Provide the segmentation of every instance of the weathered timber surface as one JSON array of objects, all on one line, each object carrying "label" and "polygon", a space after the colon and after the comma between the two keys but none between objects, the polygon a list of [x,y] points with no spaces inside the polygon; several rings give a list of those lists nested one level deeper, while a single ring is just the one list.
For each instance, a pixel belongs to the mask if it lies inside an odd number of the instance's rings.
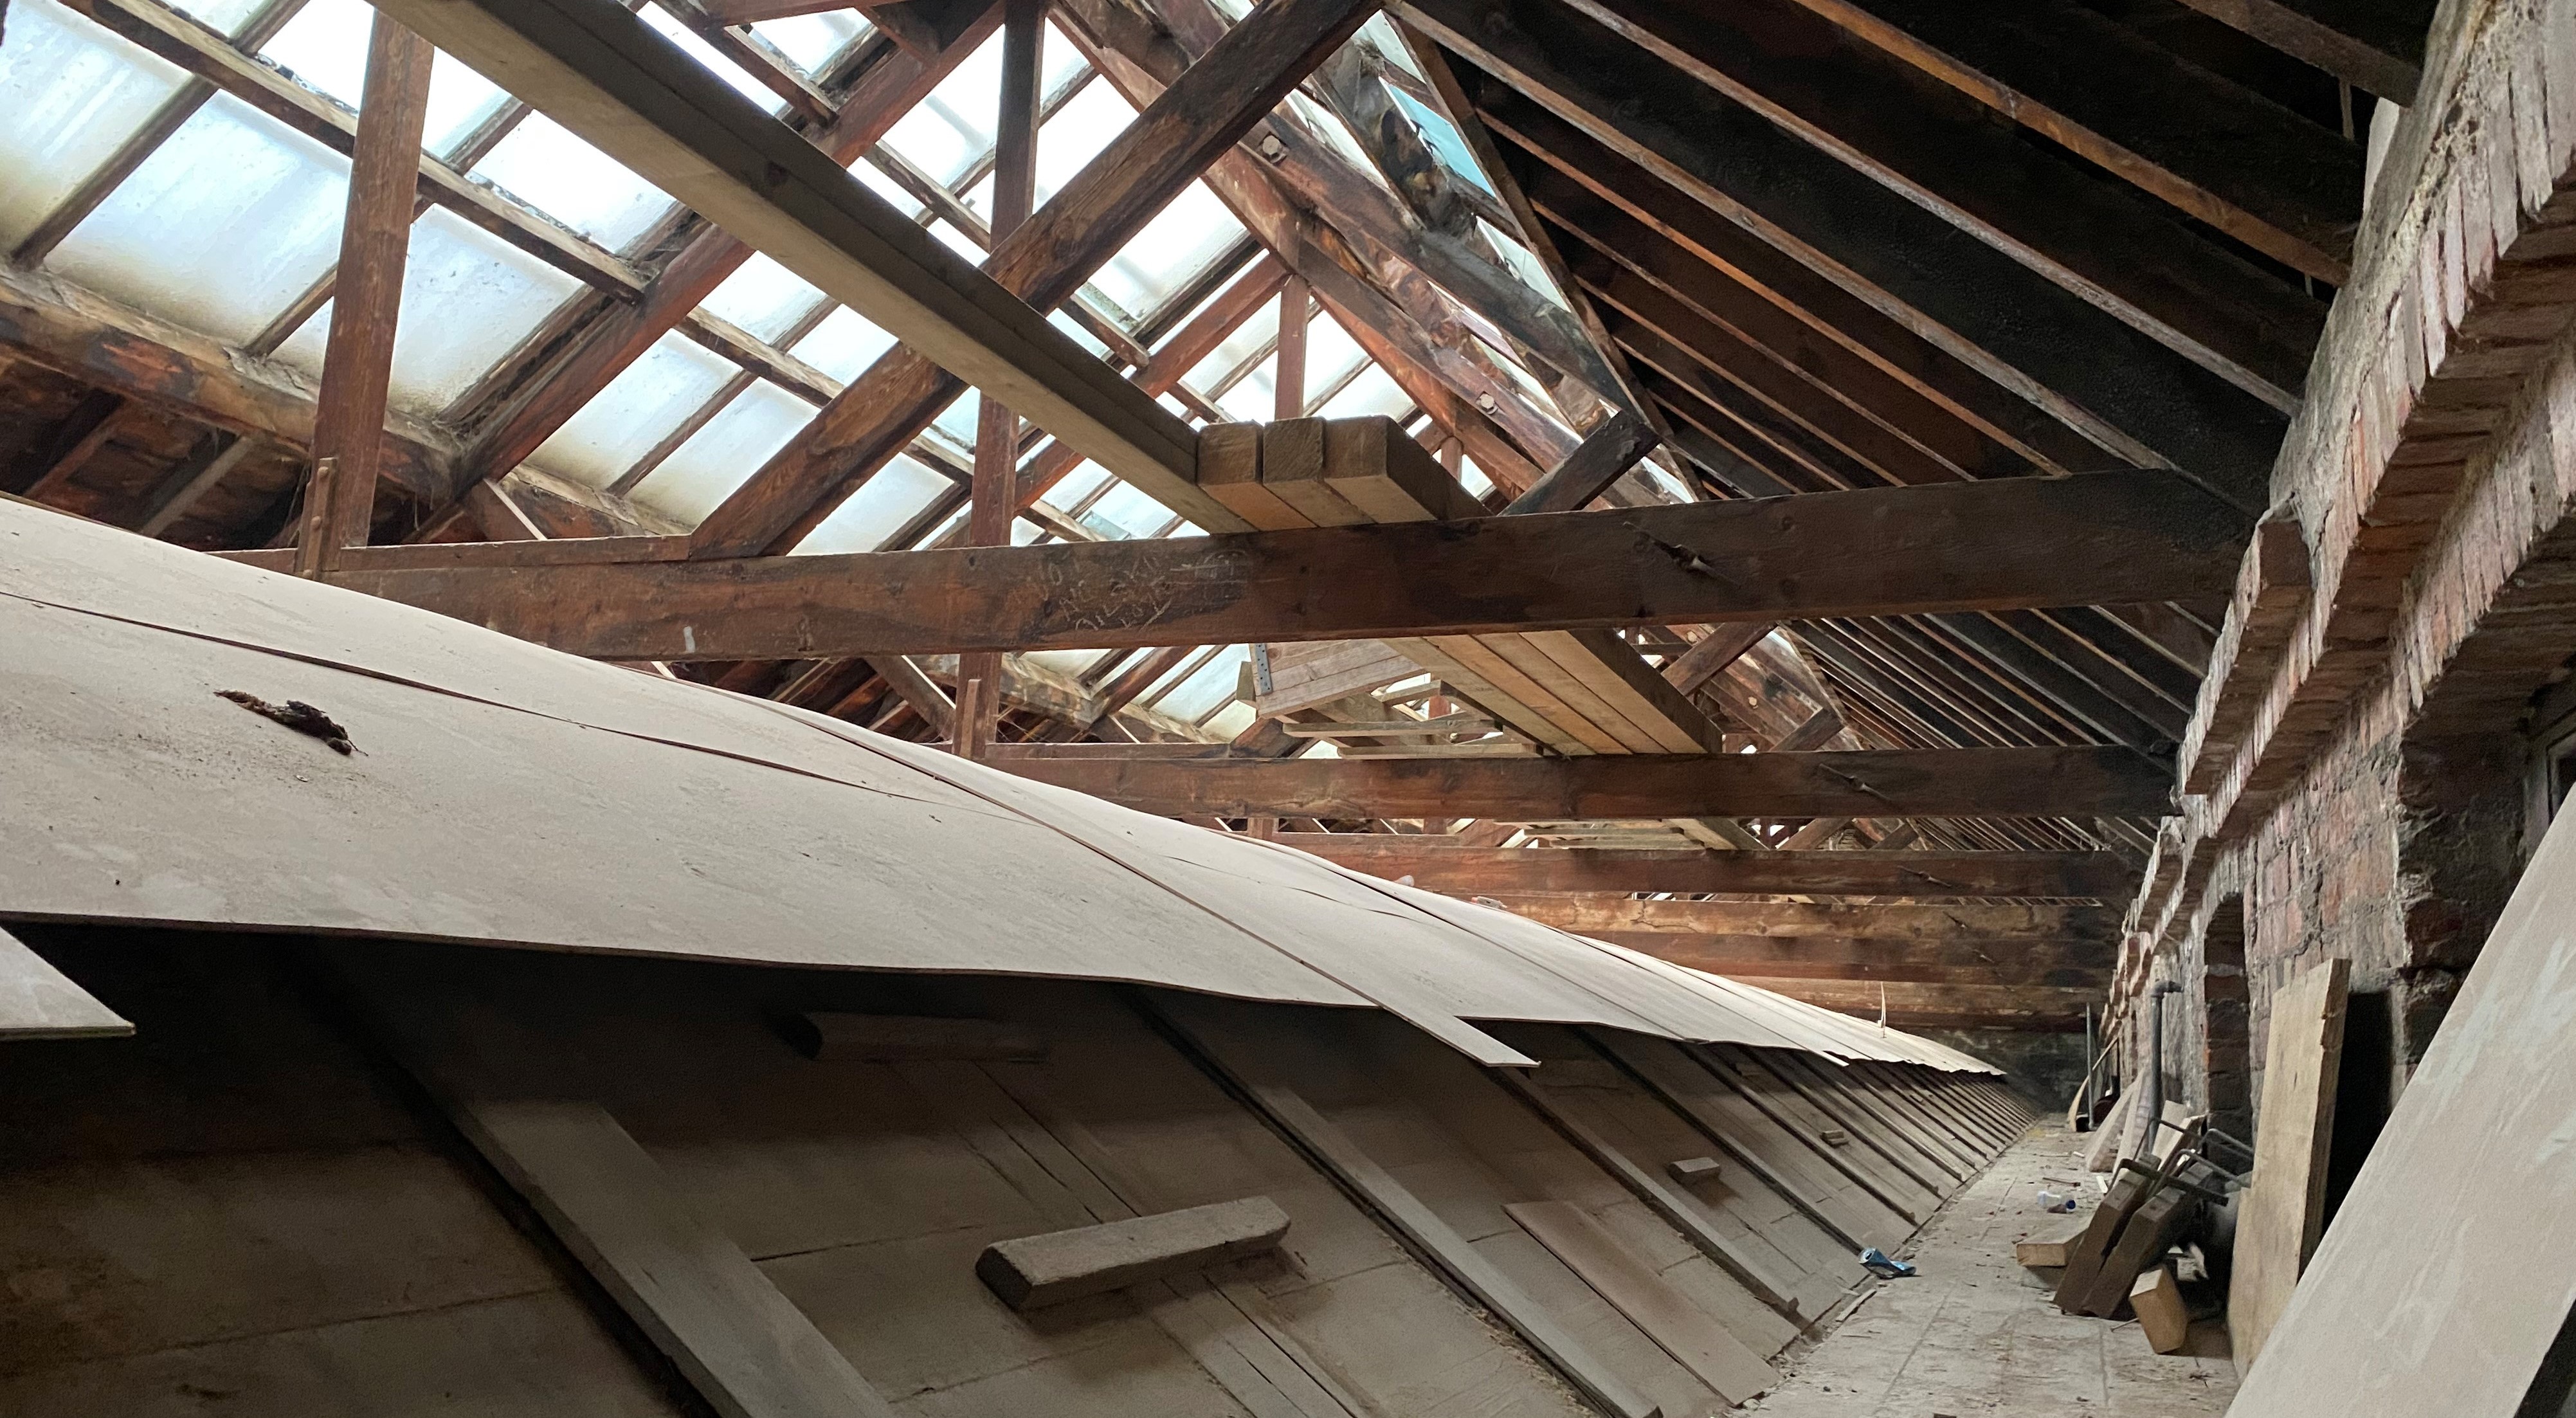
[{"label": "weathered timber surface", "polygon": [[2111,946],[2068,945],[2037,940],[2009,941],[1973,940],[1938,944],[1818,938],[1682,935],[1667,933],[1599,932],[1594,937],[1691,968],[1724,975],[1827,980],[1876,980],[1930,983],[2020,985],[2104,989],[2110,985],[2116,956]]},{"label": "weathered timber surface", "polygon": [[52,1038],[74,1038],[129,1035],[134,1027],[5,930],[0,930],[0,1041]]},{"label": "weathered timber surface", "polygon": [[2171,769],[2123,749],[2050,747],[1695,755],[1604,755],[1565,759],[1196,760],[1102,755],[1003,761],[1012,772],[1157,814],[1268,815],[1334,818],[1478,817],[1511,821],[1723,816],[1903,815],[1924,817],[2154,815],[2170,811]]},{"label": "weathered timber surface", "polygon": [[1508,910],[1560,928],[1588,934],[1616,931],[1792,938],[1813,937],[1922,941],[2030,939],[2116,943],[2121,912],[2105,907],[2031,903],[1931,905],[1657,900],[1624,895],[1508,895],[1488,892]]},{"label": "weathered timber surface", "polygon": [[2125,901],[2135,886],[2135,873],[2111,853],[1915,852],[1642,851],[1475,848],[1441,844],[1437,839],[1356,833],[1287,833],[1277,840],[1357,870],[1388,878],[1409,876],[1425,889],[1455,894],[1625,892],[1848,895],[1972,898],[2031,897]]},{"label": "weathered timber surface", "polygon": [[378,570],[354,555],[334,583],[468,620],[577,654],[616,659],[776,659],[867,654],[1361,638],[1743,620],[1772,620],[2195,599],[2232,587],[2246,518],[2167,473],[2120,473],[2052,480],[2017,479],[1556,515],[1288,530],[1210,537],[634,565]]},{"label": "weathered timber surface", "polygon": [[1290,1218],[1266,1195],[997,1242],[988,1246],[976,1261],[976,1273],[1011,1309],[1025,1310],[1110,1291],[1274,1249],[1289,1229]]}]

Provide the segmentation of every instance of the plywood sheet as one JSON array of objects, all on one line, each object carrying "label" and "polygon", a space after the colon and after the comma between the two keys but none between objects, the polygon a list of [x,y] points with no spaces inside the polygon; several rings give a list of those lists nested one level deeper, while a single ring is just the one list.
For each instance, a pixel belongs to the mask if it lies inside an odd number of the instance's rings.
[{"label": "plywood sheet", "polygon": [[1777,1383],[1778,1372],[1687,1300],[1580,1208],[1564,1202],[1527,1202],[1507,1205],[1506,1212],[1554,1255],[1670,1355],[1729,1403],[1741,1403]]},{"label": "plywood sheet", "polygon": [[2240,1203],[2228,1316],[2232,1348],[2240,1366],[2254,1364],[2288,1303],[2322,1231],[2325,1185],[2348,986],[2349,961],[2330,957],[2273,995],[2252,1180]]},{"label": "plywood sheet", "polygon": [[2368,1157],[2247,1379],[2232,1413],[2265,1418],[2326,1418],[2355,1413],[2443,1414],[2447,1418],[2512,1418],[2576,1298],[2576,1269],[2559,1262],[2576,1248],[2576,1110],[2576,860],[2576,813],[2562,812],[2550,829]]}]

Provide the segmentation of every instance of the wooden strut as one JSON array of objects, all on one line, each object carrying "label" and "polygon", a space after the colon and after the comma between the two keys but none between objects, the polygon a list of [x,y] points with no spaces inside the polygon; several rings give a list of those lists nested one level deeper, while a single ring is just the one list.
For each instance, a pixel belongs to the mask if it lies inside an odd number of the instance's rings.
[{"label": "wooden strut", "polygon": [[1525,517],[1311,528],[1221,536],[881,554],[788,556],[714,562],[545,565],[521,543],[472,553],[430,548],[445,565],[422,570],[408,557],[350,558],[334,583],[445,613],[579,655],[619,659],[796,659],[840,655],[1232,643],[1904,614],[1929,611],[2199,599],[2232,583],[2245,519],[2168,473],[2117,473],[2059,479],[2017,479]]}]

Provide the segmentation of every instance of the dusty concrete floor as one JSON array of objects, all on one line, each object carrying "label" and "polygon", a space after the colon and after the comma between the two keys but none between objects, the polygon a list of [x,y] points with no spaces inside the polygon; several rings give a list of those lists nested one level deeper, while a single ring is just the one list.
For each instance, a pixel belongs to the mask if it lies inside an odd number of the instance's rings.
[{"label": "dusty concrete floor", "polygon": [[[2137,1325],[2063,1315],[2048,1300],[2057,1273],[2027,1271],[2013,1261],[2013,1243],[2052,1221],[2035,1199],[2042,1185],[2065,1194],[2067,1180],[2086,1178],[2075,1136],[2047,1126],[2016,1144],[1921,1231],[1907,1255],[1922,1271],[1917,1278],[1874,1284],[1844,1321],[1792,1363],[1794,1374],[1780,1389],[1736,1411],[1778,1418],[2190,1418],[2224,1413],[2237,1385],[2222,1326],[2206,1322],[2194,1326],[2195,1355],[2154,1355]],[[2088,1208],[2097,1193],[2088,1180],[2077,1195]]]}]

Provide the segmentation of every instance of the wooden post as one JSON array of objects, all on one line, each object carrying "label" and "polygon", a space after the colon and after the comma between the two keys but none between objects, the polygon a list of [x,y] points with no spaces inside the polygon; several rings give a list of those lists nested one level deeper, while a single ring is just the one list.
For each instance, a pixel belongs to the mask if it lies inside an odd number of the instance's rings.
[{"label": "wooden post", "polygon": [[1309,286],[1302,278],[1292,276],[1282,287],[1279,310],[1279,329],[1276,343],[1274,418],[1280,420],[1303,418],[1306,413],[1306,378],[1310,300]]},{"label": "wooden post", "polygon": [[[435,50],[429,42],[381,14],[374,20],[362,109],[354,139],[336,290],[319,393],[312,449],[317,476],[308,500],[321,510],[307,517],[297,556],[297,574],[314,575],[334,568],[340,547],[365,544],[371,526],[396,329],[420,174],[420,153]],[[327,466],[334,471],[326,484],[320,473]]]},{"label": "wooden post", "polygon": [[[1045,30],[1045,0],[1006,0],[990,238],[995,248],[1028,219],[1034,205],[1036,139],[1040,118],[1040,56]],[[966,544],[972,546],[1008,546],[1014,517],[1020,422],[1014,413],[987,392],[980,399]],[[979,757],[995,735],[1000,710],[1001,656],[977,652],[960,657],[952,749],[961,756]]]}]

